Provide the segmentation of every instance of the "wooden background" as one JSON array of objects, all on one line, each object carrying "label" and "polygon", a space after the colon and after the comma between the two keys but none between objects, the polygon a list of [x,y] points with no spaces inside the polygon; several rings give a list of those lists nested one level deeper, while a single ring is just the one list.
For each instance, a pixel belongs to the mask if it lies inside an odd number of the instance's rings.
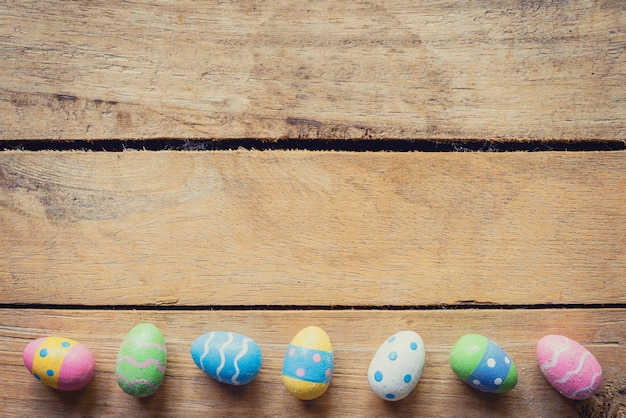
[{"label": "wooden background", "polygon": [[[626,4],[620,1],[405,1],[363,2],[305,1],[129,2],[121,1],[29,2],[19,0],[0,4],[0,201],[0,416],[330,416],[527,417],[626,416],[626,251]],[[401,140],[559,143],[561,148],[583,142],[595,144],[593,152],[481,153],[359,152],[289,150],[149,151],[101,152],[78,150],[75,140],[103,140],[122,143],[127,139],[181,141],[263,140],[280,145],[286,139],[328,141],[340,150],[344,141]],[[537,368],[534,352],[537,340],[549,333],[565,334],[588,347],[604,367],[605,381],[597,397],[573,403],[552,390]],[[94,380],[78,393],[61,393],[40,385],[24,368],[20,354],[30,339],[57,334],[81,341],[93,350],[97,363]],[[115,357],[125,334],[138,322],[154,322],[165,334],[170,359],[163,387],[149,399],[137,400],[121,392],[114,379]],[[427,364],[417,389],[403,402],[380,401],[367,386],[367,368],[375,350],[386,337],[405,328],[419,332],[427,347]],[[264,365],[256,381],[242,388],[225,387],[204,376],[191,361],[189,346],[198,335],[221,328],[253,337],[263,349]],[[292,337],[308,324],[324,327],[335,346],[336,366],[331,388],[313,402],[299,402],[285,390],[280,379],[283,354]],[[483,333],[504,347],[516,363],[521,377],[515,390],[498,396],[475,392],[457,379],[448,366],[448,352],[456,339],[469,332]],[[38,152],[9,150],[35,143]]]}]

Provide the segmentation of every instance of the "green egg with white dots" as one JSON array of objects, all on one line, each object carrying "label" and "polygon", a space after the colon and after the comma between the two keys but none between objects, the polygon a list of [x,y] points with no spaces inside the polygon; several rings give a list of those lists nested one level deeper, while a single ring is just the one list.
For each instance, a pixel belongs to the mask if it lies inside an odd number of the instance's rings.
[{"label": "green egg with white dots", "polygon": [[510,356],[499,346],[487,337],[477,334],[468,334],[458,339],[452,348],[450,354],[450,364],[454,373],[469,386],[481,391],[491,393],[501,393],[508,392],[516,386],[518,379],[517,371],[514,363]]}]

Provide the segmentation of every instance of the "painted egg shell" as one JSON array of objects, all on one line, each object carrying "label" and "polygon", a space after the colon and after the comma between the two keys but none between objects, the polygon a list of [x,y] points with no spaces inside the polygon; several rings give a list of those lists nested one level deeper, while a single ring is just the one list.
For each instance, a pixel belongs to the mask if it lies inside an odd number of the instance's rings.
[{"label": "painted egg shell", "polygon": [[577,342],[564,336],[556,335],[547,335],[540,340],[537,345],[537,357],[540,368],[548,382],[560,393],[569,399],[580,400],[590,398],[600,385],[602,381],[602,368],[594,356],[585,348]]},{"label": "painted egg shell", "polygon": [[155,325],[148,323],[142,323],[133,328],[126,336],[120,348],[117,359],[116,372],[116,377],[118,384],[125,393],[138,397],[147,397],[156,392],[163,380],[165,374],[167,361],[167,352],[163,335]]},{"label": "painted egg shell", "polygon": [[249,383],[257,376],[262,364],[262,356],[261,349],[255,341],[248,337],[237,333],[221,331],[214,331],[198,337],[193,343],[190,350],[192,358],[197,366],[212,378],[220,382],[232,385],[243,385]]},{"label": "painted egg shell", "polygon": [[23,352],[23,360],[26,367],[36,378],[46,385],[56,389],[67,391],[79,390],[88,384],[94,374],[95,362],[92,353],[86,346],[71,339],[58,337],[44,337],[30,342]]},{"label": "painted egg shell", "polygon": [[450,363],[454,373],[470,386],[484,392],[495,393],[507,392],[515,387],[517,383],[517,370],[511,358],[502,348],[486,337],[476,334],[468,334],[458,339],[451,350],[450,357]]},{"label": "painted egg shell", "polygon": [[290,393],[301,400],[310,400],[320,397],[329,386],[333,371],[334,363],[334,358],[332,344],[327,334],[320,327],[310,326],[301,330],[291,341],[284,358],[282,374],[283,383]]},{"label": "painted egg shell", "polygon": [[368,382],[374,393],[384,400],[397,401],[408,396],[418,383],[425,364],[425,351],[423,341],[419,335],[412,331],[401,331],[387,339],[377,350],[370,364],[368,372]]}]

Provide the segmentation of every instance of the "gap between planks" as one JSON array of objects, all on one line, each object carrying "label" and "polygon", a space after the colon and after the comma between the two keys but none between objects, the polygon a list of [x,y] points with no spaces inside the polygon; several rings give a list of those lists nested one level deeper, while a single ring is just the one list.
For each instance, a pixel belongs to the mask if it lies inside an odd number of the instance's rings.
[{"label": "gap between planks", "polygon": [[470,303],[427,305],[415,305],[411,306],[401,305],[367,306],[336,305],[331,306],[321,305],[193,305],[185,306],[177,305],[172,301],[154,305],[100,305],[96,304],[88,305],[44,304],[22,304],[0,303],[0,309],[11,309],[34,310],[46,309],[63,310],[76,310],[155,311],[281,311],[412,311],[465,310],[480,310],[484,311],[495,310],[553,310],[576,309],[594,309],[598,310],[611,309],[626,309],[626,303],[608,303],[586,304],[582,303],[558,304],[518,304],[492,304]]},{"label": "gap between planks", "polygon": [[410,139],[361,140],[303,139],[264,140],[251,138],[231,139],[178,139],[174,138],[152,139],[138,139],[78,140],[58,141],[43,138],[35,140],[0,140],[0,150],[15,151],[77,151],[118,152],[134,150],[145,151],[213,151],[241,149],[263,151],[291,150],[310,151],[399,152],[517,152],[567,151],[571,152],[590,151],[618,151],[626,149],[626,140],[583,141],[567,140],[503,141],[471,139],[470,138],[445,140],[416,138]]}]

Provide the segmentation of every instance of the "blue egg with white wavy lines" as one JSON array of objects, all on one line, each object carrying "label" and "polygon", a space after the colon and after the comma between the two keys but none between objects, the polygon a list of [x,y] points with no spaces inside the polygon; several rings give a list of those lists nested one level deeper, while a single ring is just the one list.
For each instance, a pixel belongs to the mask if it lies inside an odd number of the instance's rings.
[{"label": "blue egg with white wavy lines", "polygon": [[210,377],[220,382],[232,385],[244,385],[250,382],[257,376],[262,364],[262,354],[259,346],[254,340],[244,335],[232,332],[220,331],[214,331],[202,335],[195,340],[191,346],[190,353],[196,365]]}]

